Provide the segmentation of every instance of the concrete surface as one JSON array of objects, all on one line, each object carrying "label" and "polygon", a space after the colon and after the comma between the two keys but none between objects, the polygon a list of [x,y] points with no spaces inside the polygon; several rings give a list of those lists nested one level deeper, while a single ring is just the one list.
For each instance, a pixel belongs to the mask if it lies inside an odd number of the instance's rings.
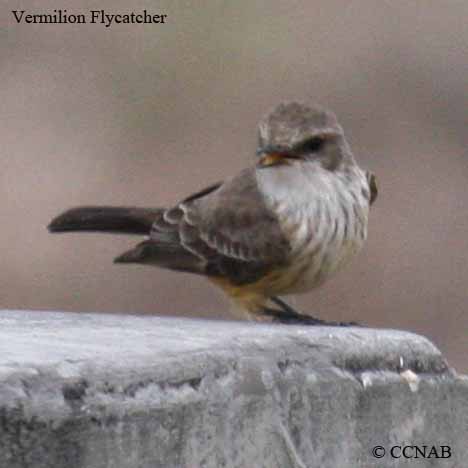
[{"label": "concrete surface", "polygon": [[[351,328],[347,329],[305,327],[165,318],[0,310],[0,468],[242,468],[281,468],[440,467],[462,468],[468,458],[468,379],[451,371],[436,348],[423,337],[400,331]],[[410,445],[436,446],[429,458],[392,458],[388,453],[394,447]],[[372,455],[374,446],[382,446],[388,454],[378,460]]]}]

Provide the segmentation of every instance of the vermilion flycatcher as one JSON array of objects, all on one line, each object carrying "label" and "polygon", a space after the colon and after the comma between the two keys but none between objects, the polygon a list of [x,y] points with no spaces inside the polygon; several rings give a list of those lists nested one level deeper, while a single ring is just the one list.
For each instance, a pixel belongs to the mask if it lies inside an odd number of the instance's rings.
[{"label": "vermilion flycatcher", "polygon": [[[116,258],[115,263],[138,263],[203,275],[220,287],[253,319],[269,318],[286,323],[328,324],[309,315],[298,313],[276,296],[309,291],[323,282],[360,250],[367,236],[369,206],[375,199],[377,192],[374,175],[359,168],[334,114],[323,109],[294,102],[279,104],[260,121],[258,128],[259,140],[256,164],[223,182],[215,184],[183,200],[172,208],[98,207],[80,207],[69,210],[54,219],[49,226],[50,232],[91,231],[145,235],[146,239],[131,250]],[[270,301],[279,307],[270,307]]]}]

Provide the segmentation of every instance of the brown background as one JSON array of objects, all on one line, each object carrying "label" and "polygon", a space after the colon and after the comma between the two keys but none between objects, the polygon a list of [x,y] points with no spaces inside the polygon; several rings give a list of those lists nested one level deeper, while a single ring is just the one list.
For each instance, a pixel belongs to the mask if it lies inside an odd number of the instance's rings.
[{"label": "brown background", "polygon": [[[468,4],[467,0],[343,1],[140,1],[130,2],[100,0],[98,7],[114,12],[145,9],[170,15],[167,25],[17,25],[10,10],[19,8],[19,1],[3,1],[0,36],[1,168],[0,172],[2,269],[0,287],[0,307],[230,317],[223,296],[202,279],[148,268],[112,265],[112,258],[133,244],[134,239],[93,235],[50,236],[44,228],[50,219],[64,209],[81,203],[163,205],[237,171],[251,161],[255,145],[255,126],[259,116],[280,100],[297,98],[326,105],[338,114],[360,164],[378,174],[380,196],[371,217],[369,242],[364,252],[331,283],[294,301],[297,306],[335,320],[359,320],[374,326],[408,329],[429,336],[460,370],[468,371],[468,143],[467,120],[468,98]],[[29,13],[43,13],[59,7],[78,14],[96,7],[96,2],[59,2],[20,2]]]}]

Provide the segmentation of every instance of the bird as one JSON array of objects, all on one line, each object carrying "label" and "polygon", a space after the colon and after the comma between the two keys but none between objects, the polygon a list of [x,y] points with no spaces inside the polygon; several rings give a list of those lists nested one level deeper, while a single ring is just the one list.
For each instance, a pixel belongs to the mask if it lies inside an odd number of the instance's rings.
[{"label": "bird", "polygon": [[144,236],[137,245],[114,259],[118,264],[140,264],[204,276],[226,294],[249,320],[295,324],[322,325],[347,325],[352,323],[326,321],[296,310],[280,297],[307,292],[321,285],[361,250],[367,238],[369,209],[377,197],[377,186],[374,174],[359,167],[334,113],[322,107],[297,101],[279,103],[259,121],[257,129],[258,141],[256,152],[251,164],[235,175],[184,198],[171,207],[81,206],[69,209],[52,220],[47,229],[53,233],[85,231]]}]

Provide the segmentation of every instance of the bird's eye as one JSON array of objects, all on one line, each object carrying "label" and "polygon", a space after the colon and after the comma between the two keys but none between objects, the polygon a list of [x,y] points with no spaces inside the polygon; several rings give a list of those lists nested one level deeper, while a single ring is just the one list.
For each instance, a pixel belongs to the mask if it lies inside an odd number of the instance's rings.
[{"label": "bird's eye", "polygon": [[324,138],[320,136],[316,136],[316,137],[311,138],[301,145],[300,148],[301,152],[308,153],[313,153],[317,152],[321,150],[325,142]]}]

